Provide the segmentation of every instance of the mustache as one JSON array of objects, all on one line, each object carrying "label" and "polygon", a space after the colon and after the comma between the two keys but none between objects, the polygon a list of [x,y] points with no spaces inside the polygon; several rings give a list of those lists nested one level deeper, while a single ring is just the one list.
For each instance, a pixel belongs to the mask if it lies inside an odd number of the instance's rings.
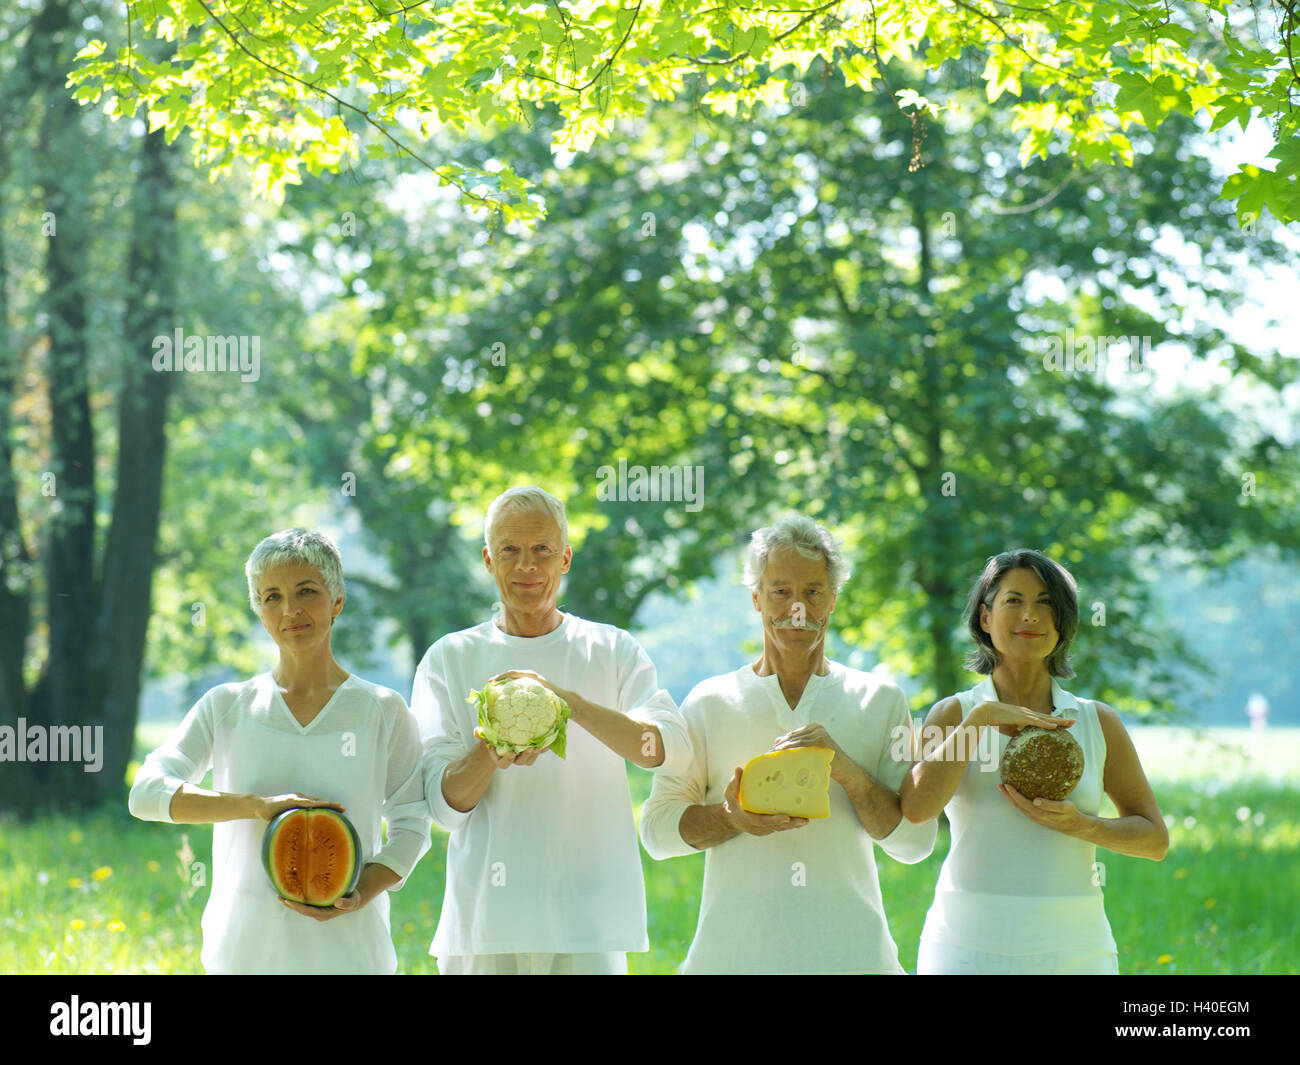
[{"label": "mustache", "polygon": [[806,615],[802,624],[796,624],[792,618],[788,616],[781,618],[772,621],[773,628],[781,630],[788,629],[802,629],[819,630],[825,627],[826,621],[817,619]]}]

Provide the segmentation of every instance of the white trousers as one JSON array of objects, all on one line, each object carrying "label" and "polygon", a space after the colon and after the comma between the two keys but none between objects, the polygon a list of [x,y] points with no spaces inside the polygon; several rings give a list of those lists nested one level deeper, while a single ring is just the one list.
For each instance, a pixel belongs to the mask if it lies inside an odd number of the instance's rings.
[{"label": "white trousers", "polygon": [[627,952],[616,951],[591,953],[532,953],[449,956],[436,958],[440,974],[447,975],[627,975]]},{"label": "white trousers", "polygon": [[917,975],[1118,975],[1117,954],[1107,951],[1065,951],[1035,955],[1002,955],[968,949],[923,938],[919,946]]}]

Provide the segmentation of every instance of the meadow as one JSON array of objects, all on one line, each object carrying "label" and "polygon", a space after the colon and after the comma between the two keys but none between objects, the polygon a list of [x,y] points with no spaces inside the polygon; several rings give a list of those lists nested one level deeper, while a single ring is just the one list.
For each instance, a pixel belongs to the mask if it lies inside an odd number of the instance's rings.
[{"label": "meadow", "polygon": [[[1133,729],[1134,738],[1170,828],[1172,846],[1164,862],[1156,863],[1100,851],[1107,908],[1125,974],[1251,974],[1300,972],[1300,931],[1290,909],[1300,863],[1300,728],[1274,728],[1255,735],[1244,729],[1158,728]],[[53,817],[26,824],[0,817],[0,973],[200,973],[200,917],[207,895],[206,864],[210,857],[211,827],[146,824],[130,817],[124,804],[80,818]],[[703,870],[703,854],[658,863],[643,854],[652,950],[629,956],[633,973],[672,973],[684,956],[695,929]],[[436,967],[428,952],[442,896],[446,844],[436,828],[434,845],[393,901],[392,927],[402,973],[435,973]],[[904,968],[914,971],[919,936],[949,838],[943,821],[933,856],[915,866],[902,866],[876,851],[886,911]],[[629,781],[638,810],[649,790],[650,774],[630,768]],[[167,733],[157,726],[142,728],[138,747],[147,751]]]}]

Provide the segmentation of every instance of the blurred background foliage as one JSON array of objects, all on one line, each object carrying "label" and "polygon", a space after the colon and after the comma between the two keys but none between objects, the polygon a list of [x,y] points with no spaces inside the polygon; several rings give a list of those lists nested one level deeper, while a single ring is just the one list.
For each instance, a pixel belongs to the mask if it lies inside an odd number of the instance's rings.
[{"label": "blurred background foliage", "polygon": [[[100,779],[47,764],[4,774],[0,806],[79,805],[120,792],[140,700],[138,678],[182,678],[175,714],[215,680],[264,670],[272,658],[248,607],[242,563],[259,538],[295,523],[325,526],[344,540],[350,604],[336,639],[340,660],[409,694],[409,670],[433,639],[489,617],[494,593],[479,560],[483,509],[506,486],[535,482],[567,500],[576,561],[561,598],[565,610],[641,631],[679,699],[693,680],[734,666],[759,631],[734,567],[751,531],[785,510],[812,514],[840,535],[854,572],[836,610],[840,654],[866,668],[880,661],[909,689],[916,709],[969,684],[960,608],[987,555],[1016,546],[1039,547],[1072,569],[1082,588],[1078,691],[1157,718],[1189,709],[1189,685],[1238,708],[1255,687],[1295,720],[1295,668],[1276,640],[1296,630],[1298,357],[1261,340],[1270,315],[1294,315],[1281,287],[1298,267],[1294,235],[1266,223],[1244,232],[1217,192],[1223,178],[1196,122],[1172,117],[1136,139],[1137,166],[1078,169],[1061,153],[1020,166],[1010,109],[973,87],[944,126],[903,115],[884,86],[871,96],[814,62],[801,99],[719,115],[688,99],[662,103],[583,154],[551,154],[556,115],[542,112],[532,128],[457,143],[458,157],[477,167],[504,158],[545,197],[547,219],[535,229],[490,227],[418,169],[379,159],[290,188],[282,206],[246,200],[244,183],[210,184],[182,161],[184,145],[58,102],[59,78],[86,32],[87,8],[52,3],[0,15],[0,310],[0,721],[99,723],[121,736]],[[257,336],[261,373],[151,373],[154,336]],[[602,498],[600,470],[620,465],[701,470],[701,505]],[[1138,339],[1139,367],[1117,343],[1099,371],[1051,364],[1051,352],[1106,336]],[[39,18],[48,49],[21,48]]]}]

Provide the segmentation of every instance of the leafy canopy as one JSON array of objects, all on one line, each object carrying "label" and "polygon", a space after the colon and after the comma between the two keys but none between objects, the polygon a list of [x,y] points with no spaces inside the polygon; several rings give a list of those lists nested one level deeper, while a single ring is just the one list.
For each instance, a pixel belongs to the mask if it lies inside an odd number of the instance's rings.
[{"label": "leafy canopy", "polygon": [[[1278,142],[1266,165],[1245,165],[1229,178],[1221,195],[1236,201],[1243,223],[1267,209],[1284,223],[1300,218],[1300,113],[1290,106],[1300,82],[1290,40],[1300,14],[1296,5],[1250,10],[1226,0],[1105,0],[1011,3],[994,0],[840,0],[791,6],[787,0],[700,4],[692,0],[641,0],[622,4],[587,0],[444,0],[426,3],[391,0],[128,0],[124,41],[89,41],[70,77],[77,98],[121,117],[146,109],[151,129],[194,132],[196,161],[221,175],[238,159],[250,161],[258,192],[276,200],[307,171],[339,168],[358,155],[404,157],[428,168],[497,220],[534,223],[545,207],[508,162],[492,160],[478,166],[435,155],[428,138],[440,126],[458,131],[532,124],[540,109],[557,109],[562,118],[551,149],[582,152],[624,117],[643,114],[650,101],[687,96],[719,113],[735,114],[738,107],[797,105],[810,64],[820,55],[852,86],[878,88],[891,57],[904,60],[909,84],[885,84],[901,108],[938,118],[955,102],[953,92],[925,90],[927,70],[943,70],[953,91],[982,79],[990,102],[1007,93],[1016,97],[1022,163],[1062,146],[1080,164],[1133,160],[1132,128],[1154,128],[1172,114],[1205,114],[1212,129],[1259,116],[1271,122]],[[150,58],[141,37],[173,42],[167,58]]]}]

